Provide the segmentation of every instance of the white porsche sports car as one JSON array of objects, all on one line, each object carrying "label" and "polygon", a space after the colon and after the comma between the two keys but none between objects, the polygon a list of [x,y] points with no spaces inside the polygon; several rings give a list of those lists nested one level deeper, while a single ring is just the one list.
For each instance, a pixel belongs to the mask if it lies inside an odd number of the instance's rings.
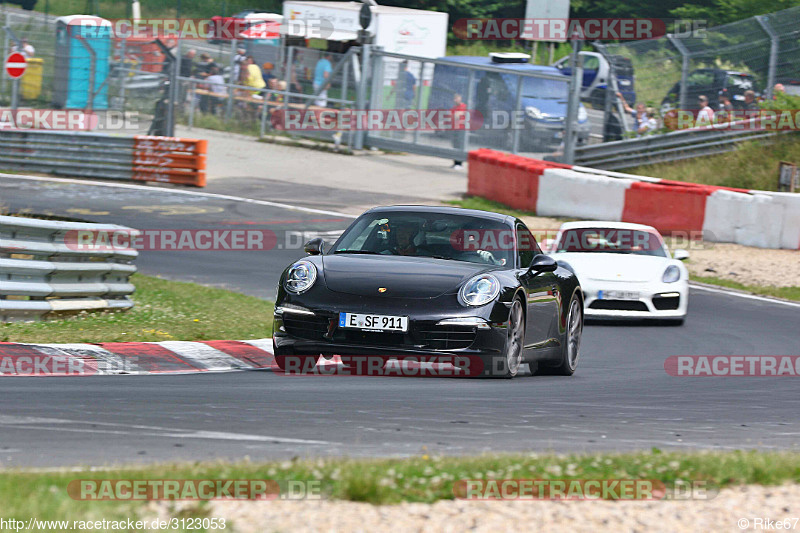
[{"label": "white porsche sports car", "polygon": [[576,273],[583,289],[585,314],[587,318],[648,318],[663,319],[680,324],[686,316],[688,303],[688,270],[682,262],[690,256],[686,250],[679,249],[671,256],[659,232],[653,227],[638,224],[601,221],[582,221],[562,224],[555,239],[548,247],[549,253],[561,265]]}]

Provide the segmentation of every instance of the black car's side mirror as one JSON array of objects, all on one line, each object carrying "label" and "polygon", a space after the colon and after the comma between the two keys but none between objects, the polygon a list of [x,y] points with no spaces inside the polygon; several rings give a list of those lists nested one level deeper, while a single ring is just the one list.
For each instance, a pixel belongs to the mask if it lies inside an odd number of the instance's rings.
[{"label": "black car's side mirror", "polygon": [[536,273],[535,274],[546,272],[552,272],[556,270],[558,266],[556,260],[547,255],[541,254],[535,256],[528,270],[528,274]]},{"label": "black car's side mirror", "polygon": [[304,246],[304,250],[307,254],[312,255],[322,255],[324,248],[324,241],[321,237],[317,237],[308,241]]}]

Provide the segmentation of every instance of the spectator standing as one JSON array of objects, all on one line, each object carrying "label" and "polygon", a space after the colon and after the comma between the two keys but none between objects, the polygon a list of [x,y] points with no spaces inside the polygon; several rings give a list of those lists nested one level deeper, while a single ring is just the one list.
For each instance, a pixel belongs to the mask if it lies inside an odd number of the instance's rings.
[{"label": "spectator standing", "polygon": [[210,91],[216,94],[226,94],[227,92],[224,79],[219,70],[218,66],[215,65],[210,68],[209,75],[206,79]]},{"label": "spectator standing", "polygon": [[253,56],[248,56],[242,67],[246,73],[246,76],[244,81],[244,85],[256,89],[251,96],[261,98],[259,94],[264,87],[266,87],[261,70],[252,57]]},{"label": "spectator standing", "polygon": [[324,53],[322,57],[317,63],[315,67],[313,82],[313,92],[318,96],[315,100],[315,104],[321,107],[327,107],[327,89],[330,82],[330,77],[332,70],[329,53]]},{"label": "spectator standing", "polygon": [[708,104],[708,99],[705,95],[701,95],[698,97],[699,111],[697,117],[696,125],[701,126],[705,126],[710,125],[714,123],[714,118],[715,114],[712,108]]},{"label": "spectator standing", "polygon": [[[453,115],[453,149],[461,150],[466,134],[467,105],[463,103],[461,94],[455,93],[453,99],[454,106],[450,109]],[[463,161],[459,160],[454,160],[451,169],[459,170],[463,168]]]},{"label": "spectator standing", "polygon": [[31,58],[35,56],[35,49],[29,42],[27,38],[22,38],[19,49],[16,44],[11,47],[11,53],[20,52],[25,58]]},{"label": "spectator standing", "polygon": [[744,106],[746,111],[755,111],[760,110],[755,98],[755,92],[752,90],[747,90],[744,94]]},{"label": "spectator standing", "polygon": [[197,67],[196,72],[200,78],[204,78],[209,77],[211,69],[218,66],[210,55],[206,53],[202,53],[200,57],[200,62]]},{"label": "spectator standing", "polygon": [[408,61],[404,61],[400,64],[398,76],[396,80],[394,89],[396,109],[410,109],[415,96],[415,90],[417,81],[414,75],[408,71]]},{"label": "spectator standing", "polygon": [[231,79],[238,85],[241,77],[242,65],[245,61],[247,57],[246,55],[246,50],[243,48],[237,48],[237,52],[233,59],[233,70]]},{"label": "spectator standing", "polygon": [[186,54],[182,57],[180,67],[180,71],[179,76],[187,78],[191,78],[194,71],[194,59],[196,55],[196,49],[191,49],[186,52]]},{"label": "spectator standing", "polygon": [[635,131],[637,132],[637,136],[642,136],[648,132],[648,120],[646,106],[642,103],[637,103],[635,111],[627,102],[620,91],[616,95],[621,101],[626,112],[631,114],[634,120]]},{"label": "spectator standing", "polygon": [[717,114],[717,120],[721,122],[726,122],[730,121],[733,115],[734,108],[732,103],[730,99],[727,95],[722,95],[720,98],[719,110]]},{"label": "spectator standing", "polygon": [[270,80],[276,78],[273,73],[274,65],[270,62],[265,62],[262,66],[262,76],[265,83],[268,88],[270,87]]}]

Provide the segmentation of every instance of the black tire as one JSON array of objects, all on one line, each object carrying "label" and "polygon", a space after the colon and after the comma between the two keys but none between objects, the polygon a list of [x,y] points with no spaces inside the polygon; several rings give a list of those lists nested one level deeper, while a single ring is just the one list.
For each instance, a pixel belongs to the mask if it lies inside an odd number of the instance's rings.
[{"label": "black tire", "polygon": [[511,379],[516,376],[523,361],[523,350],[525,334],[525,317],[522,304],[519,298],[515,298],[512,304],[509,314],[509,326],[507,329],[507,337],[503,355],[492,358],[484,361],[485,366],[483,376],[487,377]]},{"label": "black tire", "polygon": [[557,366],[544,370],[550,370],[550,374],[568,376],[573,375],[578,365],[580,344],[583,327],[583,314],[581,302],[577,294],[573,294],[567,316],[567,328],[565,341],[562,347],[562,356],[561,363]]}]

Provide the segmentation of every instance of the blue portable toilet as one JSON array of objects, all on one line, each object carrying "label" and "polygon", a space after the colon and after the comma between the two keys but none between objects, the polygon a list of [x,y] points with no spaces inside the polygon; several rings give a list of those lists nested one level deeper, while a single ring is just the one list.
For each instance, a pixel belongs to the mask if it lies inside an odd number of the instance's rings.
[{"label": "blue portable toilet", "polygon": [[[55,76],[53,101],[55,107],[70,109],[108,109],[108,77],[110,68],[111,40],[111,22],[100,17],[81,15],[59,17],[56,21]],[[90,93],[89,88],[93,77],[93,83],[90,103]]]}]

